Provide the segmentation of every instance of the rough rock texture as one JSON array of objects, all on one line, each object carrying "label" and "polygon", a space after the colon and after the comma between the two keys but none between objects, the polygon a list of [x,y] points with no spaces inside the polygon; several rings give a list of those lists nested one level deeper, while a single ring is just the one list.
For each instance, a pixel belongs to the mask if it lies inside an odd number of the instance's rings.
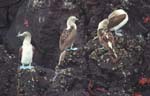
[{"label": "rough rock texture", "polygon": [[4,49],[4,46],[0,45],[0,56],[1,54],[0,61],[0,70],[1,68],[0,75],[0,87],[1,85],[0,90],[0,95],[3,96],[16,96],[16,92],[17,92],[16,88],[17,84],[17,73],[16,69],[17,71],[17,65],[18,67],[17,62],[18,60],[15,55],[11,54],[8,54],[7,50]]},{"label": "rough rock texture", "polygon": [[[0,0],[0,43],[3,44],[0,48],[0,55],[1,53],[0,64],[1,68],[0,75],[0,96],[18,96],[35,96],[101,96],[139,96],[137,94],[142,94],[142,96],[149,96],[150,92],[150,87],[149,83],[143,84],[139,84],[139,80],[142,78],[150,78],[150,68],[149,64],[150,54],[150,19],[148,19],[150,16],[150,11],[149,4],[150,6],[150,1],[142,0],[134,1],[136,0],[66,0]],[[116,42],[115,48],[119,57],[120,58],[116,64],[112,64],[112,60],[111,60],[107,50],[100,49],[101,45],[99,44],[98,40],[92,40],[96,35],[96,31],[98,23],[102,20],[107,17],[109,13],[113,10],[118,8],[122,8],[126,10],[129,15],[129,22],[122,28],[124,36],[120,37],[115,36]],[[80,49],[76,51],[68,51],[65,58],[64,62],[58,67],[57,71],[59,73],[54,82],[52,82],[52,77],[56,75],[54,69],[57,64],[59,57],[60,51],[59,53],[58,45],[59,37],[64,27],[66,27],[66,19],[71,15],[76,15],[80,19],[77,23],[78,27],[78,36],[75,45]],[[30,71],[22,71],[18,72],[17,67],[19,64],[17,57],[18,51],[19,46],[21,46],[22,39],[16,38],[17,33],[25,31],[26,30],[30,31],[32,35],[32,42],[36,49],[36,55],[34,59],[35,73],[33,74],[34,80],[32,78]],[[18,78],[20,81],[20,87],[18,84]],[[34,89],[31,92],[30,89]],[[6,53],[6,49],[8,50]]]}]

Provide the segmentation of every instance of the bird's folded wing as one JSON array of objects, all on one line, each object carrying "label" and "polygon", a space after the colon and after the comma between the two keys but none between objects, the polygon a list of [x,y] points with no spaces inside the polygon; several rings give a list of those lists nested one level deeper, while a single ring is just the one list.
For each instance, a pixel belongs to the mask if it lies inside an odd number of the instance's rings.
[{"label": "bird's folded wing", "polygon": [[19,61],[21,59],[22,53],[22,47],[20,47],[19,50]]},{"label": "bird's folded wing", "polygon": [[60,37],[59,44],[59,46],[60,50],[64,50],[64,44],[65,46],[68,41],[69,38],[70,40],[69,36],[73,29],[73,27],[71,27],[71,28],[67,30],[66,28],[62,33]]},{"label": "bird's folded wing", "polygon": [[113,12],[109,14],[108,19],[109,19],[118,15],[118,11],[117,13],[118,10],[117,10],[113,11]]},{"label": "bird's folded wing", "polygon": [[32,45],[33,54],[35,54],[35,47]]},{"label": "bird's folded wing", "polygon": [[115,16],[111,18],[109,18],[109,22],[108,27],[109,29],[119,24],[126,18],[126,14],[120,14],[122,15]]}]

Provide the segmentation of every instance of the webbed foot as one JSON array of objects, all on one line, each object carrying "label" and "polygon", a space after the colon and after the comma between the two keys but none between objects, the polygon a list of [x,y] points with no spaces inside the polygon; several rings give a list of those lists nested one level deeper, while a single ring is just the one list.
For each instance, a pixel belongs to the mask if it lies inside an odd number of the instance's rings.
[{"label": "webbed foot", "polygon": [[70,48],[66,49],[66,51],[75,51],[79,49],[77,48]]},{"label": "webbed foot", "polygon": [[115,31],[115,34],[120,37],[125,36],[121,33],[123,32],[120,28],[120,30]]},{"label": "webbed foot", "polygon": [[34,69],[34,66],[29,66],[31,65],[26,66],[22,65],[18,68],[21,70],[25,70],[30,69],[28,70]]}]

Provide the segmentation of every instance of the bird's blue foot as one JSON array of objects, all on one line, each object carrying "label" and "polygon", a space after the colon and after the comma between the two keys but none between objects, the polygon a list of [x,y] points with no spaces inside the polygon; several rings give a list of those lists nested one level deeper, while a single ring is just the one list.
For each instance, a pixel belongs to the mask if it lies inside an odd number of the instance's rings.
[{"label": "bird's blue foot", "polygon": [[120,37],[125,36],[121,33],[123,32],[120,28],[120,30],[115,31],[115,34]]},{"label": "bird's blue foot", "polygon": [[66,49],[66,51],[75,51],[79,49],[77,48],[70,48]]},{"label": "bird's blue foot", "polygon": [[27,66],[22,65],[18,68],[21,70],[25,70],[29,69],[30,70],[34,68],[34,66],[29,66],[31,65]]}]

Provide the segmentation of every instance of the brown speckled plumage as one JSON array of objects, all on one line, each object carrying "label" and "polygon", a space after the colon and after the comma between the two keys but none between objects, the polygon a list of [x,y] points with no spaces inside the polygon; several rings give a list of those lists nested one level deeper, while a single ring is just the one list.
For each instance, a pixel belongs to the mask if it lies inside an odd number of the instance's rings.
[{"label": "brown speckled plumage", "polygon": [[109,32],[108,26],[109,22],[108,19],[105,19],[103,20],[99,23],[97,31],[97,35],[99,39],[100,44],[105,48],[111,52],[109,53],[112,53],[113,54],[116,59],[117,57],[117,55],[114,49],[115,44],[115,40],[113,34],[112,34],[110,30]]},{"label": "brown speckled plumage", "polygon": [[71,46],[74,42],[76,38],[77,34],[77,25],[76,27],[75,21],[78,20],[75,16],[70,16],[67,21],[67,28],[65,28],[60,37],[59,43],[59,47],[61,52],[70,47],[71,47]]},{"label": "brown speckled plumage", "polygon": [[62,33],[60,37],[59,44],[60,51],[66,50],[65,49],[70,47],[72,43],[74,43],[76,35],[77,34],[76,31],[72,25],[71,28],[69,30],[65,29]]}]

